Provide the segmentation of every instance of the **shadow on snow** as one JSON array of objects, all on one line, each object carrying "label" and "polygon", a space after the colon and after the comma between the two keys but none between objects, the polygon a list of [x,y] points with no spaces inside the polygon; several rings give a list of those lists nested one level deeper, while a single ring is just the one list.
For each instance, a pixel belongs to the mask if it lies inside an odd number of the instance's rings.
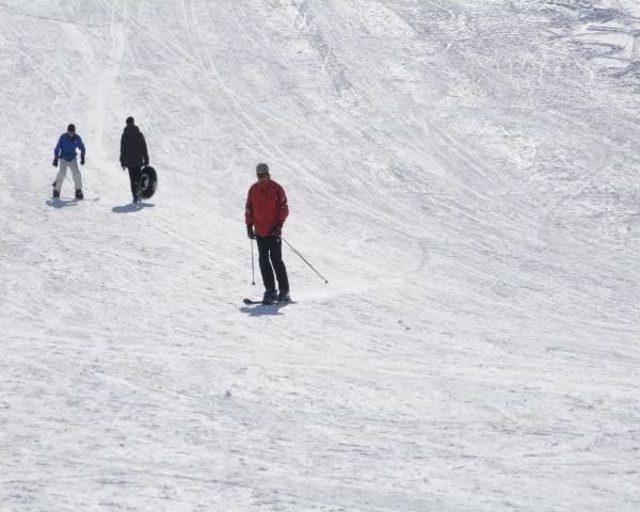
[{"label": "shadow on snow", "polygon": [[76,206],[78,203],[76,199],[50,199],[46,201],[46,204],[55,208],[59,209],[72,206]]},{"label": "shadow on snow", "polygon": [[248,306],[244,306],[239,308],[240,311],[250,316],[270,316],[283,315],[280,309],[292,303],[284,303],[280,304],[265,305],[259,304]]},{"label": "shadow on snow", "polygon": [[116,206],[112,208],[112,212],[117,213],[130,213],[134,212],[139,211],[145,208],[150,208],[155,206],[155,204],[149,203],[132,203],[120,206]]}]

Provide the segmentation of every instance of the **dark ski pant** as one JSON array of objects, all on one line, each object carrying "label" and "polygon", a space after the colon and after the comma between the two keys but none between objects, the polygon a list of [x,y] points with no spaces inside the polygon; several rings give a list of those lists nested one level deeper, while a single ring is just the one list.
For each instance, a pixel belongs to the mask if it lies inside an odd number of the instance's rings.
[{"label": "dark ski pant", "polygon": [[268,236],[264,237],[256,235],[256,239],[259,253],[259,265],[265,289],[270,290],[275,290],[274,269],[278,284],[279,291],[289,291],[289,285],[287,273],[285,265],[282,259],[282,243],[280,237]]},{"label": "dark ski pant", "polygon": [[130,180],[131,191],[133,199],[137,199],[139,195],[140,180],[142,173],[142,166],[129,166],[128,169]]}]

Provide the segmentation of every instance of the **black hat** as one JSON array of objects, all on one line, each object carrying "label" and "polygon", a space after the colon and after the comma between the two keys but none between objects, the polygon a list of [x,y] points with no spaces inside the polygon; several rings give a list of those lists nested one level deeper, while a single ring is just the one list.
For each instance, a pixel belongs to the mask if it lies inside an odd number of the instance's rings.
[{"label": "black hat", "polygon": [[258,175],[265,174],[269,174],[269,168],[267,164],[265,163],[259,163],[256,167],[256,172]]},{"label": "black hat", "polygon": [[67,131],[70,132],[75,132],[75,125],[73,124],[69,124],[67,128]]},{"label": "black hat", "polygon": [[134,125],[134,118],[130,116],[126,120],[126,125]]}]

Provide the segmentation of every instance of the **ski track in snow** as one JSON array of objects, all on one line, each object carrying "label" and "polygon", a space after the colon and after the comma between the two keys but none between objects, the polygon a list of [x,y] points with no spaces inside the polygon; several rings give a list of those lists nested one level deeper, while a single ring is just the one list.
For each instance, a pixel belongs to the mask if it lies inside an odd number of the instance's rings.
[{"label": "ski track in snow", "polygon": [[[639,511],[639,469],[640,191],[638,184],[638,8],[629,1],[297,0],[92,0],[85,2],[3,0],[0,4],[0,102],[3,132],[0,210],[0,510],[5,511],[272,511]],[[295,304],[268,308],[243,306],[242,297],[262,294],[250,285],[250,249],[243,225],[244,199],[258,161],[269,161],[275,179],[286,187],[292,211],[284,235],[330,279],[325,286],[291,251],[285,253]],[[137,207],[129,205],[128,178],[118,165],[119,136],[126,116],[133,114],[144,133],[161,180],[157,196]],[[52,148],[68,122],[75,122],[89,149],[83,173],[86,201],[73,201],[70,175],[60,203],[50,203]]]}]

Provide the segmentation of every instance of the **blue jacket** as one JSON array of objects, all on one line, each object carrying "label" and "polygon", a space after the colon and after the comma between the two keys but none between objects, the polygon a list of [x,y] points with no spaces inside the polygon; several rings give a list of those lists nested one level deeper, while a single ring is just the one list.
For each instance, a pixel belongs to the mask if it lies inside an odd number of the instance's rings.
[{"label": "blue jacket", "polygon": [[82,158],[84,158],[85,152],[85,147],[80,136],[76,134],[71,138],[67,133],[63,133],[60,137],[54,152],[54,157],[57,159],[61,157],[67,161],[71,161],[75,159],[77,155],[77,149],[80,149]]}]

